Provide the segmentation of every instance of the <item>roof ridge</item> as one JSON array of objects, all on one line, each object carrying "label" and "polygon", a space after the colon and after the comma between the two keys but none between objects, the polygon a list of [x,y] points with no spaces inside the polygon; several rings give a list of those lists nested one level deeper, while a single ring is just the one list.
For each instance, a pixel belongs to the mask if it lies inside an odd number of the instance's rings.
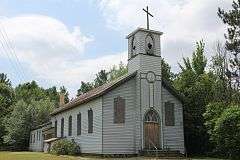
[{"label": "roof ridge", "polygon": [[73,100],[55,109],[54,110],[51,114],[52,115],[57,114],[57,113],[70,108],[76,105],[77,105],[88,102],[88,101],[98,97],[112,89],[112,88],[116,86],[120,83],[120,84],[124,82],[130,78],[134,77],[135,76],[137,72],[134,72],[129,74],[129,73],[122,76],[113,81],[106,83],[87,92],[77,97]]}]

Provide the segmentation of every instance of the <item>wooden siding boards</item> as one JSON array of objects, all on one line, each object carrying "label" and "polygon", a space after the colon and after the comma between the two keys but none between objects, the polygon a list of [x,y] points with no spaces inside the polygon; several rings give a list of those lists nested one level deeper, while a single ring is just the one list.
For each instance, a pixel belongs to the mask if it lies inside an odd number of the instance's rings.
[{"label": "wooden siding boards", "polygon": [[[72,139],[80,145],[82,154],[83,153],[92,153],[101,154],[102,152],[102,97],[100,97],[96,99],[84,104],[82,104],[76,107],[71,109],[64,112],[62,112],[54,116],[52,116],[52,120],[53,122],[56,120],[61,121],[62,116],[65,119],[64,124],[64,135],[67,139],[71,140]],[[88,133],[88,110],[91,108],[93,111],[93,116],[94,114],[93,123],[93,133]],[[81,135],[77,135],[77,114],[78,114],[81,113]],[[68,118],[71,114],[72,118],[72,136],[68,136]],[[59,138],[61,135],[60,130],[59,129],[57,134]],[[58,128],[60,128],[60,123],[58,123]]]},{"label": "wooden siding boards", "polygon": [[[40,129],[32,130],[30,133],[31,138],[32,136],[32,141],[29,142],[29,150],[32,151],[39,152],[43,151],[43,141],[42,132],[42,128],[38,128]],[[33,140],[33,138],[35,134],[35,138]]]},{"label": "wooden siding boards", "polygon": [[[135,139],[134,141],[135,133],[135,118],[136,100],[135,96],[136,90],[136,85],[135,78],[134,78],[126,82],[125,82],[125,83],[104,95],[103,96],[103,154],[134,154],[135,152]],[[125,113],[125,123],[119,124],[117,124],[113,123],[114,113],[114,98],[118,97],[119,96],[120,96],[125,99],[126,108]]]},{"label": "wooden siding boards", "polygon": [[[172,150],[178,150],[182,153],[186,152],[185,151],[184,142],[184,138],[183,119],[183,112],[182,103],[174,96],[167,90],[164,88],[163,87],[162,94],[162,99],[163,99],[162,103],[164,106],[165,102],[167,102],[169,101],[174,103],[175,124],[174,126],[167,126],[165,125],[165,121],[163,121],[164,142],[165,149],[166,148],[168,148]],[[163,119],[165,119],[165,112],[163,108]]]}]

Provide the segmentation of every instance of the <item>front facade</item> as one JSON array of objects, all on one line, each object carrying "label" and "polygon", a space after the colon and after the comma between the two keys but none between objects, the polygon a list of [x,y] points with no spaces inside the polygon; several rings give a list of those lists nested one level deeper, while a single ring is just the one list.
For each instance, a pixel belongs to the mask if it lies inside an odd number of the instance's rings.
[{"label": "front facade", "polygon": [[[170,150],[185,153],[184,142],[183,119],[183,109],[181,99],[171,86],[161,77],[161,51],[160,40],[161,32],[139,28],[127,36],[128,42],[128,74],[113,82],[106,84],[84,94],[69,103],[57,108],[52,114],[51,123],[54,130],[54,137],[61,138],[65,138],[73,140],[79,144],[82,153],[107,154],[137,154],[145,149],[158,150]],[[32,140],[30,144],[30,149],[37,151]],[[34,129],[31,134],[37,132]],[[41,144],[43,148],[43,139]]]}]

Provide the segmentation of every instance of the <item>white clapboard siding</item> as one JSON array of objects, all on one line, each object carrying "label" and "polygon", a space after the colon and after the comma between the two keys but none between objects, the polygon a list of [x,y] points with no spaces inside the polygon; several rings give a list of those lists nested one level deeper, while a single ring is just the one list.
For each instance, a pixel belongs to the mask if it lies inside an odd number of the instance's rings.
[{"label": "white clapboard siding", "polygon": [[[136,89],[135,78],[126,82],[120,86],[109,92],[105,95],[103,97],[103,154],[131,154],[135,153],[135,142],[134,138],[135,134],[135,115],[136,97],[136,93],[135,95]],[[114,98],[118,97],[119,96],[120,96],[125,99],[125,123],[121,124],[115,124],[113,123],[114,113]]]},{"label": "white clapboard siding", "polygon": [[[29,150],[32,151],[39,152],[43,151],[43,141],[42,132],[42,128],[34,130],[33,129],[30,133],[30,137],[32,137],[32,138],[29,139],[32,139],[32,141],[29,141]],[[33,135],[35,134],[35,141],[33,141]],[[38,131],[38,135],[37,133]]]},{"label": "white clapboard siding", "polygon": [[[79,106],[67,111],[58,114],[53,117],[52,116],[52,121],[53,127],[56,119],[58,121],[57,130],[57,136],[60,137],[61,135],[61,119],[64,118],[64,135],[65,137],[71,140],[72,139],[80,145],[81,151],[83,153],[96,153],[101,154],[102,152],[102,97],[100,97],[96,99],[87,103],[80,105]],[[88,110],[91,108],[93,111],[93,133],[88,133]],[[77,114],[81,112],[81,123],[82,127],[81,131],[81,135],[77,136]],[[68,119],[71,114],[72,118],[72,136],[68,136]]]},{"label": "white clapboard siding", "polygon": [[[184,153],[185,150],[184,145],[184,139],[183,120],[183,112],[182,103],[178,100],[170,93],[163,87],[162,91],[163,107],[163,119],[164,143],[164,147],[170,148],[172,150],[178,150],[182,153]],[[168,101],[173,102],[174,104],[175,126],[165,126],[165,108],[164,103]]]}]

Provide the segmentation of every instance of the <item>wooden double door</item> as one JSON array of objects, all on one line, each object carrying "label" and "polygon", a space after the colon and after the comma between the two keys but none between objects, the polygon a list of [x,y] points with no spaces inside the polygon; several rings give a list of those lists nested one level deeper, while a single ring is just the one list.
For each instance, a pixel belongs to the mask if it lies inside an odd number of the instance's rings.
[{"label": "wooden double door", "polygon": [[160,127],[158,122],[144,122],[144,137],[145,145],[145,149],[159,149],[160,147],[159,140],[160,142]]}]

